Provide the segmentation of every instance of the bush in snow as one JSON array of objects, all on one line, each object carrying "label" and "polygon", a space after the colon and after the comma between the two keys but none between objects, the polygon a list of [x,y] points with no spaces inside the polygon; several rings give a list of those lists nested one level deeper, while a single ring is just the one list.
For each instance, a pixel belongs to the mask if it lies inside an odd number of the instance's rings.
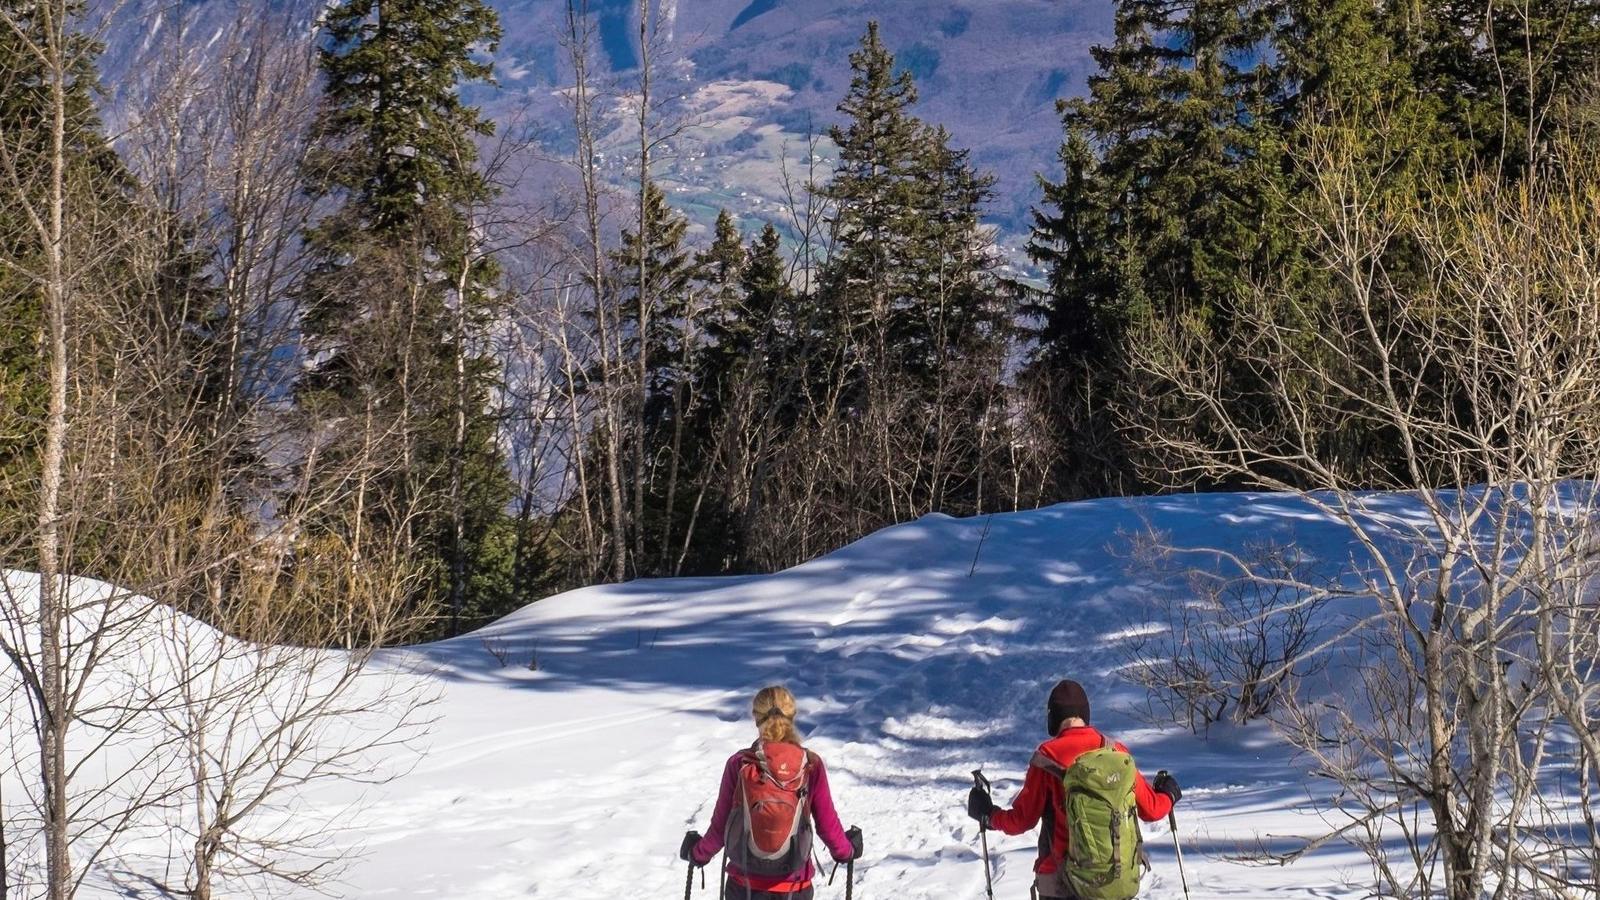
[{"label": "bush in snow", "polygon": [[[1292,691],[1299,680],[1320,670],[1324,663],[1309,654],[1319,642],[1321,615],[1331,595],[1309,586],[1307,562],[1292,548],[1266,545],[1252,549],[1240,565],[1228,560],[1214,568],[1192,567],[1180,575],[1182,586],[1161,591],[1150,599],[1143,618],[1154,627],[1129,641],[1122,675],[1146,690],[1151,707],[1200,734],[1219,721],[1246,723],[1269,715],[1286,692]],[[1159,566],[1173,561],[1154,541],[1139,553],[1142,567]]]}]

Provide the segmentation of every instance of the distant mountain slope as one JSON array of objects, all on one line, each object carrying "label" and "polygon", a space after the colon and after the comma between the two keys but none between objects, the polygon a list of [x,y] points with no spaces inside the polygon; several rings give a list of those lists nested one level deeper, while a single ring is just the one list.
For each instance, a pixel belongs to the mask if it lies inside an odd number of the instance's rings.
[{"label": "distant mountain slope", "polygon": [[[1009,232],[1024,229],[1037,173],[1050,171],[1059,136],[1053,101],[1080,90],[1092,66],[1088,48],[1110,36],[1110,4],[1095,0],[655,0],[664,37],[662,95],[675,90],[683,106],[671,113],[696,124],[663,159],[664,170],[696,218],[719,204],[757,215],[780,195],[771,184],[780,152],[799,160],[807,125],[820,132],[836,121],[835,106],[849,84],[848,59],[869,20],[876,19],[901,63],[917,76],[922,98],[918,114],[949,129],[999,181],[993,215]],[[175,5],[159,0],[132,0],[115,8],[102,69],[113,97],[123,96],[130,79],[168,46],[180,26],[202,46],[250,16],[282,15],[307,28],[320,6],[317,0],[191,0]],[[500,0],[504,37],[496,57],[500,89],[479,99],[501,116],[526,107],[548,128],[551,141],[558,144],[571,132],[556,90],[570,79],[560,43],[565,0]],[[590,0],[599,24],[600,51],[612,72],[623,75],[638,64],[636,0]],[[745,101],[729,107],[729,96],[743,96]]]}]

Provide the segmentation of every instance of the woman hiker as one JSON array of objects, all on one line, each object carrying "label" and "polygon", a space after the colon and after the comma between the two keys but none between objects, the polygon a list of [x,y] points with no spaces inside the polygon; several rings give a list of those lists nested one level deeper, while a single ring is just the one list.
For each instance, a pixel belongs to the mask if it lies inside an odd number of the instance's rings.
[{"label": "woman hiker", "polygon": [[836,862],[845,863],[860,858],[863,842],[859,828],[843,829],[833,803],[823,759],[803,747],[795,722],[797,710],[794,696],[783,686],[769,686],[756,693],[751,707],[759,738],[750,746],[731,755],[723,769],[719,793],[707,834],[689,831],[680,848],[681,858],[703,868],[720,850],[725,850],[726,880],[723,897],[727,900],[812,900],[814,871],[811,851],[813,834],[820,839]]}]

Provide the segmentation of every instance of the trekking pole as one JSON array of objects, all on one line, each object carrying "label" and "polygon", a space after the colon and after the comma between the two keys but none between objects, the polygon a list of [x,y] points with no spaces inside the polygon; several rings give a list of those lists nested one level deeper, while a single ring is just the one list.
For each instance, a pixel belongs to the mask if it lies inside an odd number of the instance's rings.
[{"label": "trekking pole", "polygon": [[[994,896],[989,851],[987,840],[987,830],[980,821],[980,834],[985,872],[986,890],[987,900],[993,900]],[[980,770],[975,768],[972,773],[976,785],[992,798],[992,791],[990,783]]]},{"label": "trekking pole", "polygon": [[846,863],[847,876],[845,896],[847,900],[853,900],[853,884],[854,878],[853,874],[854,864],[854,857]]},{"label": "trekking pole", "polygon": [[685,895],[685,900],[690,900],[692,894],[695,865],[692,859],[687,863],[687,869]]},{"label": "trekking pole", "polygon": [[[1179,872],[1185,900],[1189,900],[1190,894],[1185,873],[1181,848],[1176,829],[1175,812],[1169,809],[1168,821],[1169,829],[1172,835]],[[1158,779],[1168,774],[1165,769],[1158,773]]]}]

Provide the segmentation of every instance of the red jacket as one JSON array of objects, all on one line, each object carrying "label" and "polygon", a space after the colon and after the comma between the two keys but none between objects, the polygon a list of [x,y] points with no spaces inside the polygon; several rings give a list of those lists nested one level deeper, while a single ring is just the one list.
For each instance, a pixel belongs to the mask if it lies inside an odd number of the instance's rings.
[{"label": "red jacket", "polygon": [[[1042,756],[1064,769],[1070,767],[1081,753],[1103,748],[1105,738],[1089,725],[1064,729],[1054,738],[1040,745],[1034,761],[1030,762],[1021,791],[1010,809],[995,810],[990,819],[991,826],[1009,835],[1017,835],[1032,829],[1043,817],[1051,824],[1049,837],[1041,833],[1039,857],[1035,864],[1035,873],[1052,874],[1057,871],[1067,851],[1068,832],[1064,807],[1064,789],[1060,779],[1040,766],[1037,757]],[[1173,803],[1167,795],[1154,791],[1141,774],[1136,771],[1135,799],[1140,819],[1156,822],[1171,813]],[[1112,745],[1119,751],[1128,752],[1123,744],[1117,742]]]}]

